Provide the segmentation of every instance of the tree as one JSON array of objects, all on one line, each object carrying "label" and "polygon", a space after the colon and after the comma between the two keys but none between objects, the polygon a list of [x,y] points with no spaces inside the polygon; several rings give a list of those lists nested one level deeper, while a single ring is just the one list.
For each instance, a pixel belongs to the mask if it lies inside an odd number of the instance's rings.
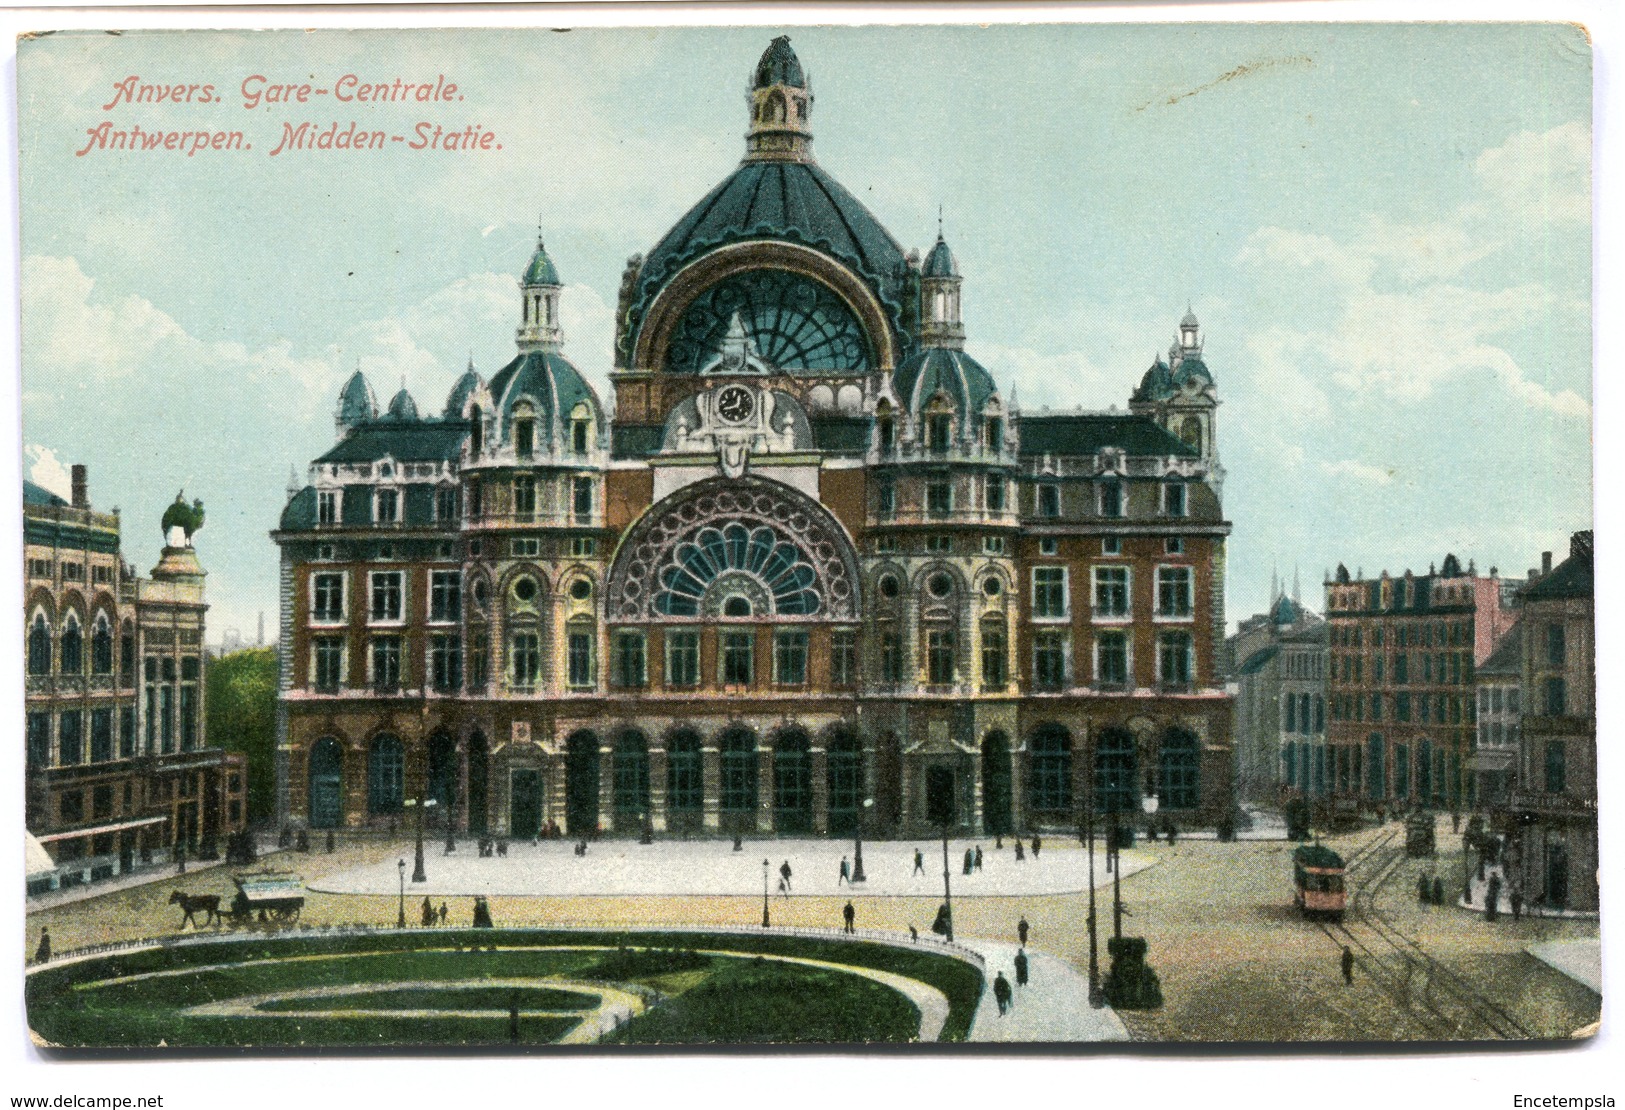
[{"label": "tree", "polygon": [[247,755],[248,816],[253,823],[271,820],[275,813],[275,777],[276,705],[278,666],[277,648],[269,647],[237,651],[212,660],[207,671],[207,735],[212,745]]}]

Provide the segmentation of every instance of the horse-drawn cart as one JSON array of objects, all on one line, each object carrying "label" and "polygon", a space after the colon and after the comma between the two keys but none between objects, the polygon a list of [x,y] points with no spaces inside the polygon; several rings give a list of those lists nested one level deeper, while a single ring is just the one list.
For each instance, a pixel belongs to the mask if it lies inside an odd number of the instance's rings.
[{"label": "horse-drawn cart", "polygon": [[298,920],[304,903],[304,896],[301,876],[291,872],[267,870],[233,876],[237,892],[229,910],[222,911],[221,916],[230,920],[232,925],[246,925],[255,923],[292,924]]}]

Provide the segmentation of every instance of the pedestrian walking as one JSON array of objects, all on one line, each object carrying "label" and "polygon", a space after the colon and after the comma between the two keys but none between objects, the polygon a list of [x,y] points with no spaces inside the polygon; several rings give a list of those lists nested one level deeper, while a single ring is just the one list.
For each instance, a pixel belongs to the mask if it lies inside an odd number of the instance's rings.
[{"label": "pedestrian walking", "polygon": [[1514,888],[1510,897],[1510,904],[1514,922],[1520,922],[1523,908],[1523,900],[1520,889]]},{"label": "pedestrian walking", "polygon": [[1014,963],[1016,975],[1016,983],[1018,987],[1027,985],[1029,981],[1029,962],[1024,950],[1018,948],[1018,952],[1014,958]]},{"label": "pedestrian walking", "polygon": [[974,860],[974,870],[978,872],[982,871],[984,858],[982,846],[977,845],[975,849]]},{"label": "pedestrian walking", "polygon": [[1035,861],[1038,857],[1041,849],[1041,840],[1039,836],[1035,835],[1031,838],[1031,849]]},{"label": "pedestrian walking", "polygon": [[1021,862],[1025,860],[1025,854],[1022,841],[1018,836],[1014,844],[1015,858],[1017,862]]},{"label": "pedestrian walking", "polygon": [[1012,995],[1012,990],[1008,981],[1000,970],[996,975],[994,986],[994,994],[1000,1016],[1004,1016],[1009,1011]]},{"label": "pedestrian walking", "polygon": [[781,865],[779,871],[781,876],[784,889],[788,892],[790,888],[792,873],[791,865],[786,859]]},{"label": "pedestrian walking", "polygon": [[912,942],[917,943],[919,938],[917,928],[911,923],[909,926],[909,931]]},{"label": "pedestrian walking", "polygon": [[1349,946],[1344,946],[1341,958],[1341,971],[1346,986],[1352,985],[1355,958]]},{"label": "pedestrian walking", "polygon": [[45,963],[51,959],[52,951],[52,944],[48,927],[42,927],[39,941],[34,956],[35,963]]},{"label": "pedestrian walking", "polygon": [[429,898],[425,896],[422,902],[421,911],[421,926],[426,928],[431,926],[436,922],[437,913]]},{"label": "pedestrian walking", "polygon": [[1029,924],[1023,915],[1018,921],[1017,928],[1019,943],[1023,948],[1027,944],[1029,933]]},{"label": "pedestrian walking", "polygon": [[787,899],[789,896],[789,888],[787,880],[781,877],[777,885],[777,892],[783,897]]},{"label": "pedestrian walking", "polygon": [[1444,894],[1442,880],[1436,875],[1433,880],[1433,900],[1434,904],[1443,906],[1444,902]]},{"label": "pedestrian walking", "polygon": [[1166,839],[1169,846],[1171,847],[1175,845],[1177,836],[1177,828],[1171,821],[1165,826]]},{"label": "pedestrian walking", "polygon": [[850,885],[850,863],[848,857],[843,856],[840,865],[838,885]]},{"label": "pedestrian walking", "polygon": [[447,904],[443,901],[438,910],[438,923],[442,928],[447,924],[448,914],[448,909]]},{"label": "pedestrian walking", "polygon": [[914,854],[914,867],[913,874],[924,875],[923,851],[917,848]]},{"label": "pedestrian walking", "polygon": [[962,871],[963,875],[971,875],[974,864],[974,854],[972,848],[967,848],[964,853]]},{"label": "pedestrian walking", "polygon": [[847,934],[851,934],[855,933],[855,909],[850,899],[845,905],[842,912],[844,924],[843,932]]}]

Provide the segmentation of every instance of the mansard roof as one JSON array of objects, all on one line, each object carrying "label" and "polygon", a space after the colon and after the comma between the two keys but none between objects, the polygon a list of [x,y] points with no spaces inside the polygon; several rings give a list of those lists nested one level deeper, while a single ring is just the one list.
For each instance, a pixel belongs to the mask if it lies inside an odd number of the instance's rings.
[{"label": "mansard roof", "polygon": [[454,460],[460,457],[462,444],[468,433],[468,426],[459,420],[407,422],[397,421],[368,423],[358,427],[318,459],[316,463],[361,463],[391,458],[401,461],[437,462]]},{"label": "mansard roof", "polygon": [[1022,415],[1018,422],[1021,455],[1095,455],[1104,447],[1118,447],[1130,456],[1144,456],[1197,458],[1201,453],[1147,417],[1121,414],[1064,414],[1060,415]]}]

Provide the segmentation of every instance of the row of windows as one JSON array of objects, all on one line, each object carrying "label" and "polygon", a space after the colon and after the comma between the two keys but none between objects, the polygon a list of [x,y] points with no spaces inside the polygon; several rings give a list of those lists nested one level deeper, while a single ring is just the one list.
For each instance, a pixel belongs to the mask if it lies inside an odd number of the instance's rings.
[{"label": "row of windows", "polygon": [[1402,723],[1473,724],[1476,717],[1472,698],[1458,695],[1415,694],[1405,691],[1394,694],[1334,694],[1331,699],[1332,719],[1346,721],[1380,721],[1388,718]]},{"label": "row of windows", "polygon": [[25,729],[26,762],[29,768],[63,767],[133,758],[137,753],[137,730],[133,705],[85,710],[45,711],[31,711],[26,714]]},{"label": "row of windows", "polygon": [[[79,562],[64,559],[59,563],[47,558],[28,558],[27,563],[27,573],[30,578],[52,579],[59,567],[63,582],[84,582],[84,565]],[[90,569],[93,583],[106,585],[114,582],[114,566],[105,564],[93,564]]]},{"label": "row of windows", "polygon": [[1319,734],[1325,732],[1325,702],[1321,696],[1304,693],[1296,694],[1287,693],[1281,697],[1282,717],[1282,731],[1286,733]]},{"label": "row of windows", "polygon": [[[955,536],[933,533],[924,536],[920,545],[927,554],[952,554],[958,549]],[[898,554],[903,552],[905,538],[893,533],[876,535],[873,548],[877,554]],[[1005,535],[988,535],[981,538],[981,552],[991,555],[1003,555],[1009,552],[1009,543]],[[1105,536],[1100,539],[1100,554],[1109,557],[1123,556],[1122,536]],[[1059,537],[1047,536],[1037,538],[1038,555],[1053,558],[1061,553]],[[1164,537],[1163,542],[1163,554],[1178,555],[1186,553],[1185,537]]]},{"label": "row of windows", "polygon": [[[370,519],[374,524],[397,524],[403,522],[404,497],[401,490],[394,487],[376,487],[371,492]],[[511,480],[512,517],[520,521],[537,519],[537,484],[534,475],[518,475]],[[595,499],[595,479],[587,475],[572,478],[570,490],[571,513],[578,522],[591,523]],[[437,487],[434,494],[434,521],[438,523],[456,523],[459,519],[460,496],[457,486]],[[317,495],[317,521],[322,525],[340,524],[341,492],[337,490],[320,490]],[[480,477],[469,478],[468,491],[468,516],[472,521],[485,517],[484,486]]]},{"label": "row of windows", "polygon": [[[1434,620],[1394,624],[1392,637],[1387,637],[1384,626],[1379,623],[1370,627],[1370,646],[1383,647],[1386,639],[1391,639],[1393,647],[1448,647],[1469,646],[1472,642],[1471,623],[1465,620],[1442,622]],[[1365,647],[1366,636],[1361,626],[1346,622],[1334,622],[1331,633],[1331,644],[1335,647]]]},{"label": "row of windows", "polygon": [[[1051,692],[1064,690],[1074,686],[1073,639],[1069,633],[1054,631],[1035,632],[1032,641],[1033,686],[1035,690]],[[1092,636],[1093,684],[1098,689],[1123,690],[1132,686],[1133,666],[1132,642],[1128,632],[1101,631]],[[1155,680],[1162,689],[1177,691],[1191,688],[1195,681],[1194,640],[1188,632],[1166,631],[1156,637]]]},{"label": "row of windows", "polygon": [[[58,643],[53,647],[53,631],[43,612],[36,612],[29,630],[27,647],[29,675],[51,675],[55,663],[59,673],[66,675],[83,675],[87,661],[85,637],[77,614],[71,611],[62,620]],[[114,657],[112,626],[106,612],[97,612],[91,632],[88,656],[90,674],[109,675],[113,673]],[[135,654],[134,623],[127,620],[123,623],[120,639],[120,670],[127,678],[133,675]]]},{"label": "row of windows", "polygon": [[1371,801],[1427,804],[1455,809],[1472,802],[1471,776],[1464,776],[1461,754],[1425,739],[1413,749],[1409,744],[1395,743],[1390,751],[1381,733],[1371,733],[1363,744],[1327,746],[1293,743],[1282,746],[1282,779],[1291,787],[1315,794],[1362,793]]},{"label": "row of windows", "polygon": [[1480,686],[1477,696],[1479,715],[1504,712],[1515,713],[1520,712],[1521,700],[1521,689],[1517,686],[1494,686]]},{"label": "row of windows", "polygon": [[[1092,590],[1092,616],[1096,618],[1127,618],[1131,616],[1132,570],[1125,566],[1097,566],[1091,568]],[[1070,616],[1069,567],[1043,566],[1032,568],[1031,613],[1034,620],[1064,620]],[[1194,577],[1192,568],[1187,566],[1158,566],[1156,570],[1154,616],[1169,618],[1190,618],[1193,614]]]},{"label": "row of windows", "polygon": [[[956,484],[950,477],[931,477],[925,483],[925,510],[929,516],[946,516],[952,514],[956,507]],[[1001,512],[1009,510],[1008,479],[1001,473],[990,473],[982,476],[976,487],[981,494],[979,507],[989,512]],[[1109,480],[1097,485],[1095,507],[1097,516],[1122,519],[1126,514],[1126,500],[1121,481]],[[1035,486],[1034,513],[1040,519],[1060,519],[1062,515],[1061,485],[1055,482],[1040,482]],[[1162,516],[1180,518],[1188,516],[1189,501],[1186,482],[1166,482],[1161,487],[1160,510]],[[877,511],[882,519],[895,515],[899,509],[895,481],[888,478],[879,480],[877,488]]]},{"label": "row of windows", "polygon": [[1359,683],[1365,681],[1364,675],[1369,673],[1373,682],[1384,683],[1386,675],[1391,675],[1392,684],[1440,684],[1457,685],[1471,683],[1473,679],[1473,661],[1469,652],[1428,653],[1384,655],[1376,654],[1369,657],[1369,667],[1366,656],[1338,652],[1332,659],[1332,677],[1343,682]]}]

